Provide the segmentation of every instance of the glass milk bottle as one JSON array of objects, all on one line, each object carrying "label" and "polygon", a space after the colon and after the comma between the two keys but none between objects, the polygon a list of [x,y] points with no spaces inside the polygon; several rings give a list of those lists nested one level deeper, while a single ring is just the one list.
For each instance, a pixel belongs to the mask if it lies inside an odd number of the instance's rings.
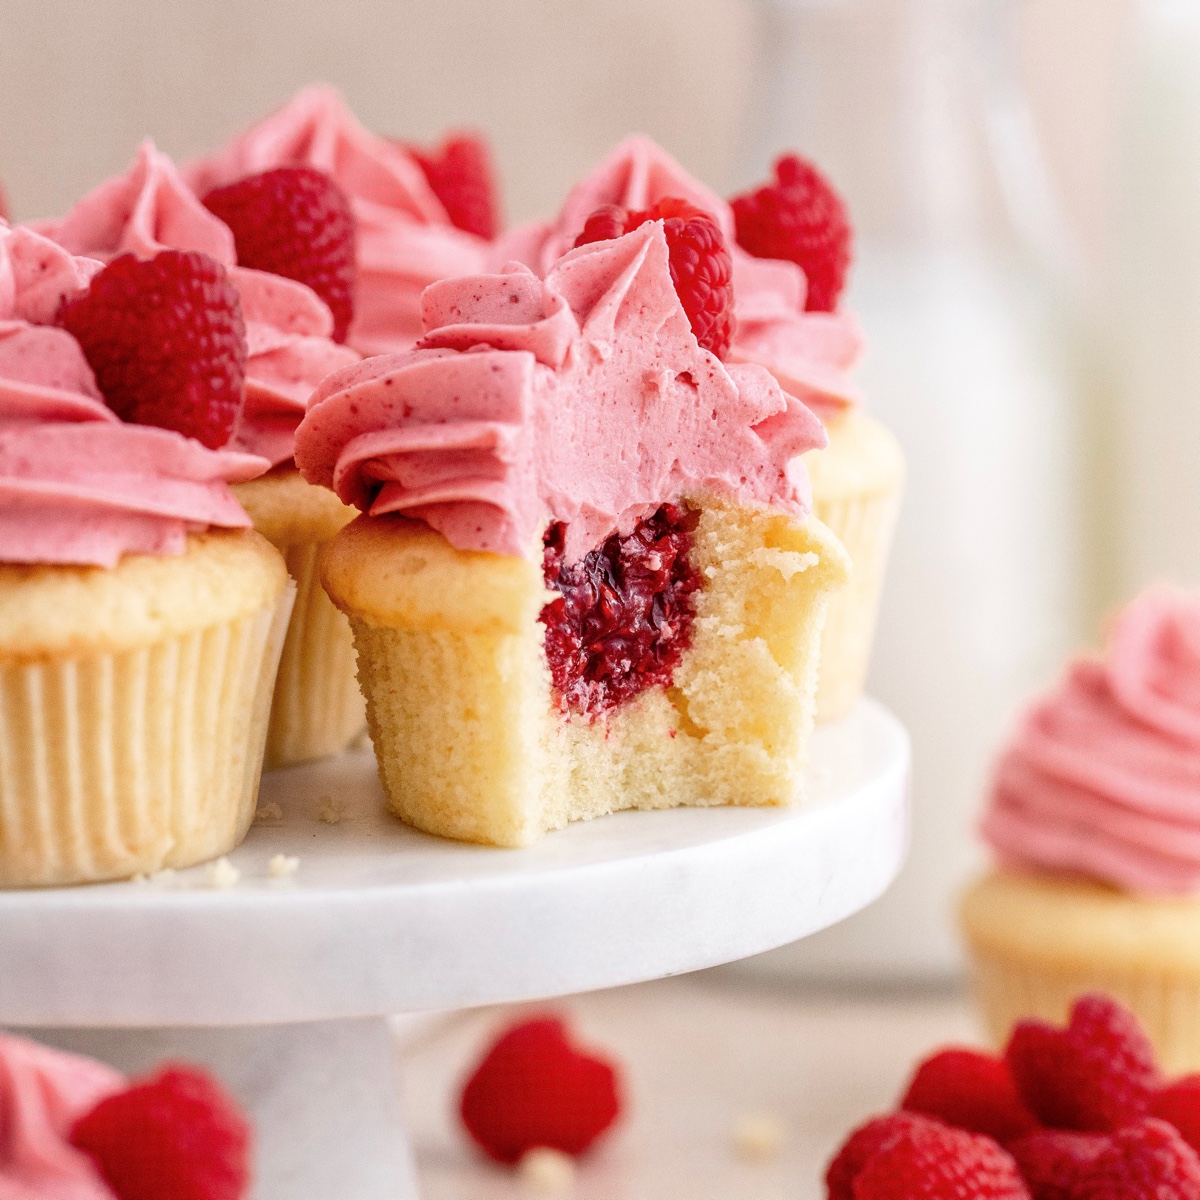
[{"label": "glass milk bottle", "polygon": [[989,763],[1016,703],[1047,680],[1079,634],[1080,533],[1076,509],[1075,438],[1060,313],[1066,251],[1033,140],[1016,65],[1017,5],[998,0],[763,0],[763,107],[740,182],[759,178],[777,151],[792,147],[822,164],[847,198],[858,230],[856,265],[847,302],[864,326],[868,350],[858,373],[868,409],[898,436],[908,459],[908,477],[868,688],[907,724],[914,745],[913,852],[901,879],[876,906],[835,930],[757,961],[748,969],[797,979],[949,975],[960,961],[951,916],[956,891],[981,857],[974,834]]}]

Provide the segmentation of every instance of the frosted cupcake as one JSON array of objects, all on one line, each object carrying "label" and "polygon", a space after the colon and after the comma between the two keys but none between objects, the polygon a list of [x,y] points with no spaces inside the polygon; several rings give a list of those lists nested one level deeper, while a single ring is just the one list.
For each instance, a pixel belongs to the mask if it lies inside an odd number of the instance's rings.
[{"label": "frosted cupcake", "polygon": [[628,234],[592,228],[595,241],[567,253],[542,279],[525,268],[434,284],[422,297],[427,334],[413,353],[372,359],[337,373],[320,386],[297,436],[297,462],[304,475],[364,511],[321,554],[324,585],[352,622],[380,772],[391,807],[405,822],[444,836],[507,846],[526,844],[547,830],[623,808],[790,804],[800,796],[826,601],[848,569],[843,549],[809,513],[807,481],[798,456],[825,441],[820,422],[761,367],[721,362],[729,325],[729,256],[717,225],[702,212],[653,214]]},{"label": "frosted cupcake", "polygon": [[[820,416],[829,434],[828,446],[806,458],[816,516],[838,536],[851,556],[853,571],[849,585],[831,600],[824,635],[818,697],[818,720],[834,720],[846,714],[861,694],[867,670],[882,584],[899,504],[904,471],[903,455],[891,434],[863,411],[850,374],[863,349],[861,333],[852,316],[837,307],[849,255],[849,231],[841,206],[823,180],[816,186],[807,175],[804,191],[774,185],[728,203],[685,173],[679,164],[648,138],[634,135],[619,145],[568,197],[556,218],[512,230],[498,239],[491,258],[495,266],[514,258],[542,274],[572,245],[590,216],[606,204],[639,212],[668,197],[678,197],[712,215],[731,246],[735,308],[729,361],[767,366],[784,390]],[[792,215],[797,225],[808,220],[811,246],[806,251],[797,237],[762,237],[765,211]]]},{"label": "frosted cupcake", "polygon": [[1200,595],[1158,589],[1143,594],[1113,622],[1105,658],[1074,661],[1057,687],[1031,706],[999,761],[982,832],[1002,865],[969,889],[960,914],[973,961],[977,995],[994,1038],[1000,1043],[1015,1020],[1030,1014],[1060,1021],[1075,997],[1088,991],[1108,991],[1134,1010],[1154,1041],[1165,1066],[1176,1072],[1200,1068]]},{"label": "frosted cupcake", "polygon": [[119,878],[168,866],[180,868],[229,851],[243,838],[254,811],[275,671],[292,602],[292,588],[278,553],[254,531],[228,485],[260,475],[267,461],[226,447],[241,408],[245,345],[238,298],[220,265],[203,255],[167,252],[144,264],[126,256],[110,266],[74,257],[28,229],[0,227],[0,717],[0,887],[63,884]]},{"label": "frosted cupcake", "polygon": [[479,273],[485,266],[489,238],[495,234],[499,219],[497,193],[486,149],[478,139],[461,136],[429,152],[369,132],[354,118],[335,89],[315,85],[299,92],[290,102],[229,142],[223,149],[185,166],[184,176],[198,195],[272,168],[305,166],[319,170],[333,178],[349,199],[356,220],[358,280],[354,320],[349,329],[347,342],[365,355],[405,351],[421,336],[420,294],[427,285],[442,278]]},{"label": "frosted cupcake", "polygon": [[314,567],[318,548],[354,515],[327,490],[309,487],[293,468],[294,435],[314,387],[333,370],[359,360],[357,352],[337,341],[352,320],[354,299],[354,225],[346,200],[328,177],[314,171],[283,170],[240,181],[209,200],[231,220],[232,228],[203,206],[187,187],[172,162],[147,141],[129,171],[100,185],[60,221],[43,223],[41,229],[73,253],[106,260],[125,252],[147,259],[165,248],[201,251],[226,266],[241,299],[247,338],[245,406],[234,437],[237,447],[270,460],[271,472],[252,482],[235,485],[235,493],[259,532],[282,552],[298,590],[275,691],[266,755],[267,766],[283,766],[342,751],[362,733],[366,723],[348,626],[324,594]]}]

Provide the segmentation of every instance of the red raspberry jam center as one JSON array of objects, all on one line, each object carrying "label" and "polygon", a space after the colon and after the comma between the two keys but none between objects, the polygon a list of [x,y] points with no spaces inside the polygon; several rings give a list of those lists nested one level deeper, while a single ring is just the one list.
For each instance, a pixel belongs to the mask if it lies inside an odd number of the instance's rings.
[{"label": "red raspberry jam center", "polygon": [[674,503],[641,520],[628,536],[614,534],[575,565],[564,565],[564,525],[552,525],[545,534],[544,575],[547,586],[560,596],[545,605],[539,617],[546,628],[545,647],[556,699],[561,710],[597,716],[655,686],[668,686],[685,649],[690,645],[694,615],[692,597],[703,581],[688,559],[699,514]]}]

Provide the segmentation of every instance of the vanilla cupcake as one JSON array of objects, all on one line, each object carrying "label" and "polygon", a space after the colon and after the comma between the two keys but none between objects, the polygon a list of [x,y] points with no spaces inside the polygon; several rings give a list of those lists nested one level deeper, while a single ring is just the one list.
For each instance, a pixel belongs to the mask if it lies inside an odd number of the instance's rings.
[{"label": "vanilla cupcake", "polygon": [[1158,589],[1141,594],[1113,623],[1105,658],[1073,662],[1058,686],[1028,709],[998,764],[982,831],[1001,866],[970,888],[961,906],[961,922],[971,953],[976,993],[990,1030],[998,1045],[1016,1020],[1029,1014],[1060,1021],[1078,994],[1107,991],[1135,1011],[1170,1071],[1200,1070],[1200,596]]},{"label": "vanilla cupcake", "polygon": [[[232,230],[194,196],[171,161],[146,141],[129,171],[104,183],[80,201],[64,219],[40,227],[72,253],[107,260],[123,252],[147,259],[165,248],[202,251],[226,266],[242,303],[247,341],[245,404],[234,440],[239,449],[270,460],[271,472],[251,482],[236,484],[233,490],[259,532],[281,551],[298,589],[275,690],[266,754],[268,767],[291,765],[342,751],[362,733],[366,722],[348,625],[326,597],[314,567],[318,550],[354,513],[326,491],[306,485],[293,466],[294,435],[313,389],[327,374],[360,358],[356,351],[335,341],[334,304],[344,326],[353,314],[353,223],[345,199],[327,177],[315,173],[288,175],[241,191],[226,189],[223,209],[239,224],[240,248]],[[267,250],[289,249],[288,221],[300,210],[308,237],[321,239],[319,261],[310,253],[299,260],[297,273],[308,273],[330,302],[300,280],[237,263],[261,261],[254,255],[256,227],[270,225]]]},{"label": "vanilla cupcake", "polygon": [[[245,348],[238,298],[220,265],[202,255],[167,253],[146,264],[126,258],[110,267],[75,257],[28,229],[0,227],[0,573],[0,887],[68,884],[121,878],[166,867],[184,867],[232,850],[245,835],[255,808],[272,686],[294,593],[280,555],[255,532],[229,487],[267,469],[262,458],[225,448],[241,406]],[[199,358],[177,352],[182,345],[205,347]]]},{"label": "vanilla cupcake", "polygon": [[729,362],[763,364],[784,390],[814,411],[826,425],[829,445],[806,456],[815,516],[835,533],[850,555],[853,570],[848,586],[831,599],[823,636],[816,719],[829,722],[847,714],[863,691],[885,571],[898,511],[904,474],[904,458],[893,436],[863,410],[850,374],[862,351],[862,336],[854,317],[836,307],[849,254],[849,226],[827,183],[819,200],[841,224],[836,233],[838,261],[831,267],[810,264],[811,280],[798,262],[775,256],[784,252],[785,242],[765,246],[750,236],[751,221],[734,217],[752,205],[756,192],[728,203],[685,173],[678,163],[647,137],[627,138],[587,177],[572,190],[554,220],[521,226],[499,238],[490,256],[494,267],[515,259],[543,274],[570,248],[592,214],[605,205],[644,211],[667,197],[679,198],[711,214],[731,246],[736,317]]}]

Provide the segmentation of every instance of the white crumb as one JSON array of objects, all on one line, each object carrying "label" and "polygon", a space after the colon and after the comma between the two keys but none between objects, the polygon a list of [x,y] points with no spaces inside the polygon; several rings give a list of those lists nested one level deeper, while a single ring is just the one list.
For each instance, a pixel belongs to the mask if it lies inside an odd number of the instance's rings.
[{"label": "white crumb", "polygon": [[520,1176],[529,1189],[544,1194],[562,1193],[571,1189],[574,1182],[576,1168],[573,1158],[560,1150],[544,1147],[535,1147],[524,1153],[519,1164]]},{"label": "white crumb", "polygon": [[273,856],[268,863],[268,876],[274,880],[285,880],[294,877],[299,868],[300,862],[299,857],[289,856],[280,853]]},{"label": "white crumb", "polygon": [[732,1130],[732,1144],[735,1155],[744,1162],[764,1162],[776,1159],[786,1138],[782,1121],[770,1114],[757,1113],[745,1115],[738,1119]]},{"label": "white crumb", "polygon": [[336,825],[340,823],[344,815],[345,805],[342,801],[336,800],[328,795],[324,795],[319,798],[318,807],[318,817],[321,822],[331,825]]},{"label": "white crumb", "polygon": [[269,802],[257,807],[253,821],[257,824],[273,824],[282,822],[284,815],[282,808],[277,802]]},{"label": "white crumb", "polygon": [[224,855],[207,867],[207,880],[210,887],[219,890],[230,889],[236,885],[240,877],[240,871]]}]

